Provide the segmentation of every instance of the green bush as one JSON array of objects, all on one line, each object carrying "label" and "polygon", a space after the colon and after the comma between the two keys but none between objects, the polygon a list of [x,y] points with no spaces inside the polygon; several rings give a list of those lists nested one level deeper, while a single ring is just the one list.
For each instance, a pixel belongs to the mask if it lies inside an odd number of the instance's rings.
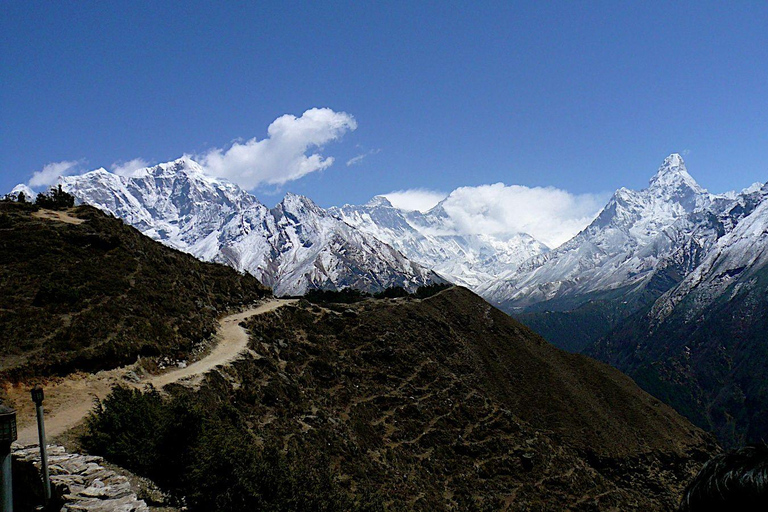
[{"label": "green bush", "polygon": [[117,386],[104,401],[97,404],[87,423],[87,432],[81,440],[88,450],[151,479],[177,497],[183,497],[190,511],[216,510],[223,512],[250,511],[375,511],[384,510],[379,496],[366,490],[356,499],[341,488],[331,470],[329,461],[319,455],[286,451],[272,442],[261,447],[242,419],[239,411],[225,402],[216,403],[194,394],[179,394],[165,400],[153,389],[145,393]]},{"label": "green bush", "polygon": [[374,295],[375,298],[390,298],[407,297],[411,295],[405,288],[401,287],[393,286],[375,294]]},{"label": "green bush", "polygon": [[[51,188],[48,193],[39,193],[35,201],[36,205],[42,208],[57,210],[72,208],[74,205],[75,197],[65,191],[64,192],[60,184],[57,188]],[[26,201],[18,201],[22,203]]]},{"label": "green bush", "polygon": [[313,303],[346,303],[346,304],[358,302],[371,297],[370,293],[351,288],[345,288],[339,291],[327,290],[309,290],[304,296],[305,299]]},{"label": "green bush", "polygon": [[452,284],[448,283],[433,283],[435,284],[426,285],[419,287],[414,294],[418,298],[422,299],[430,297],[440,292],[453,286]]}]

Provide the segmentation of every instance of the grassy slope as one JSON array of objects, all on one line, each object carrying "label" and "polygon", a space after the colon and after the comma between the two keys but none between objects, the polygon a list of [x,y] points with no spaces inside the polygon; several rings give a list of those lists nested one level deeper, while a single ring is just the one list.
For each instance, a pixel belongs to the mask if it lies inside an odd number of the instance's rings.
[{"label": "grassy slope", "polygon": [[254,439],[284,445],[294,453],[325,453],[351,490],[362,484],[382,489],[393,509],[431,510],[484,508],[495,509],[505,502],[557,511],[580,502],[576,509],[668,510],[675,505],[680,489],[714,448],[712,440],[668,407],[639,389],[630,379],[605,364],[555,349],[541,338],[465,289],[454,288],[422,301],[407,299],[369,301],[327,309],[307,304],[251,319],[252,347],[260,358],[238,362],[225,379],[211,375],[201,395],[209,394],[205,402],[236,403]]},{"label": "grassy slope", "polygon": [[217,318],[228,309],[251,302],[270,294],[254,277],[241,275],[226,266],[203,263],[190,256],[156,243],[120,221],[88,206],[75,207],[68,213],[86,222],[78,225],[31,217],[33,207],[4,202],[0,205],[0,375],[6,378],[22,378],[34,375],[62,374],[77,370],[93,371],[132,362],[139,354],[185,357],[192,347],[214,331]]}]

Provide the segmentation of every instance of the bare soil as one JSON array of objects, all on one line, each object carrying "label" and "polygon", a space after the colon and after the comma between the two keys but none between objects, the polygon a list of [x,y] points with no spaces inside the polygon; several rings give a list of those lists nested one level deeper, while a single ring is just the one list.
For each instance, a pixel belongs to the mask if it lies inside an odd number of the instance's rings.
[{"label": "bare soil", "polygon": [[86,220],[72,216],[68,211],[58,211],[43,209],[37,211],[32,213],[31,215],[36,218],[51,220],[77,225],[84,223]]}]

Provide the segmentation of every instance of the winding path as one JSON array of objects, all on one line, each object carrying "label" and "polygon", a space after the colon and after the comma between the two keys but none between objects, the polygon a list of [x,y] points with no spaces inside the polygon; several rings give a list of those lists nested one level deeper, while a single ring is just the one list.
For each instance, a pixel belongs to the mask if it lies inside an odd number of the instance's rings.
[{"label": "winding path", "polygon": [[[73,375],[46,386],[45,412],[46,416],[45,422],[47,438],[51,439],[64,433],[80,423],[92,411],[94,399],[104,399],[115,384],[120,384],[140,389],[150,384],[159,389],[166,385],[203,374],[219,366],[231,363],[247,348],[248,338],[247,332],[238,324],[246,318],[273,311],[282,306],[296,301],[296,299],[274,299],[256,307],[222,318],[217,333],[218,343],[208,355],[184,368],[177,368],[158,375],[151,375],[134,382],[127,381],[124,377],[131,371],[132,366],[85,375]],[[8,390],[18,408],[19,431],[17,444],[30,445],[37,444],[37,429],[34,417],[34,410],[26,387]]]}]

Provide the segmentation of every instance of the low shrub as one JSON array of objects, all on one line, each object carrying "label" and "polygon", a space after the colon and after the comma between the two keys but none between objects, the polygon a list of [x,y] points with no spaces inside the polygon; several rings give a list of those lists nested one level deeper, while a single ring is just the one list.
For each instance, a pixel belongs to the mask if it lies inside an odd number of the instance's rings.
[{"label": "low shrub", "polygon": [[153,389],[143,392],[117,386],[104,401],[97,404],[87,423],[87,432],[82,439],[84,446],[90,451],[153,480],[185,503],[190,511],[216,510],[222,512],[249,511],[383,511],[381,496],[362,489],[359,497],[353,496],[342,489],[331,469],[332,465],[320,454],[299,453],[270,442],[262,446],[247,427],[240,411],[227,402],[216,402],[191,393],[180,392],[165,400]]}]

